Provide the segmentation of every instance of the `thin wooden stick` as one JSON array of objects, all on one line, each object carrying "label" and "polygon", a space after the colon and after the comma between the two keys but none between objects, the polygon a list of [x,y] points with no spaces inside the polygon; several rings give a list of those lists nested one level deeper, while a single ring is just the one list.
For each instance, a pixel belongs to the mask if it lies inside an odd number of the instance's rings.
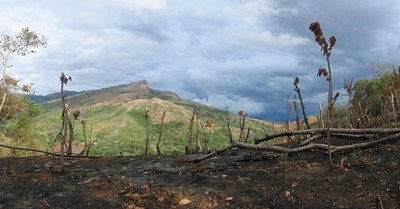
[{"label": "thin wooden stick", "polygon": [[228,131],[230,143],[234,142],[233,141],[232,132],[230,127],[231,117],[228,112],[228,106],[226,106],[225,115],[226,120],[227,124]]},{"label": "thin wooden stick", "polygon": [[179,162],[184,163],[198,163],[205,160],[213,157],[224,152],[236,147],[237,146],[235,142],[226,147],[215,151],[209,154],[205,155],[202,157],[195,159],[187,159],[179,161]]},{"label": "thin wooden stick", "polygon": [[380,195],[377,195],[378,199],[380,203],[381,209],[384,209],[383,203],[381,199]]},{"label": "thin wooden stick", "polygon": [[[21,147],[17,147],[3,144],[0,144],[0,147],[9,148],[7,149],[23,150],[27,151],[36,152],[42,153],[55,156],[61,156],[61,154],[52,152],[30,148]],[[100,156],[90,156],[72,155],[66,155],[66,157],[84,158],[100,158]]]},{"label": "thin wooden stick", "polygon": [[297,76],[294,83],[295,88],[294,86],[294,89],[295,91],[298,95],[301,105],[303,116],[305,123],[308,129],[310,129],[311,128],[309,124],[308,119],[306,115],[304,103],[302,97],[300,87],[299,89],[298,84],[299,80]]},{"label": "thin wooden stick", "polygon": [[157,152],[160,156],[161,152],[159,146],[162,135],[163,129],[163,123],[166,112],[164,110],[162,117],[160,127],[160,132],[159,137],[157,143],[156,150],[157,148]]}]

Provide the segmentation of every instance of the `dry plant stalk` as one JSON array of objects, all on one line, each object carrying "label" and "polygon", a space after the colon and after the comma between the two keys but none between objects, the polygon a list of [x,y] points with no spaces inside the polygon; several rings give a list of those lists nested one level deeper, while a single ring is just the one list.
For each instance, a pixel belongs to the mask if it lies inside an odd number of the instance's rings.
[{"label": "dry plant stalk", "polygon": [[207,122],[206,120],[206,127],[208,127],[209,131],[210,140],[209,141],[209,150],[212,150],[213,148],[213,135],[212,137],[213,131],[213,122],[212,120],[208,120]]},{"label": "dry plant stalk", "polygon": [[150,121],[149,118],[149,110],[146,110],[145,113],[146,129],[146,134],[145,149],[145,155],[149,154],[148,153],[149,139],[149,124],[150,126],[149,121]]},{"label": "dry plant stalk", "polygon": [[200,127],[199,117],[199,113],[196,113],[196,153],[198,153],[203,152],[203,148],[201,147],[200,138],[200,130],[199,125]]},{"label": "dry plant stalk", "polygon": [[327,135],[328,153],[329,157],[330,171],[333,171],[332,155],[331,148],[331,143],[330,130],[332,123],[332,110],[334,102],[333,103],[332,86],[332,72],[330,64],[330,58],[332,47],[336,44],[336,40],[335,36],[332,36],[329,40],[329,47],[328,49],[328,44],[324,36],[321,28],[319,22],[315,22],[310,24],[309,28],[314,34],[316,39],[315,40],[321,47],[321,51],[323,51],[323,55],[327,57],[326,58],[328,69],[328,73],[325,68],[319,68],[317,76],[319,76],[319,78],[322,74],[326,79],[328,82],[328,102],[326,127],[327,131]]},{"label": "dry plant stalk", "polygon": [[230,143],[234,143],[233,142],[232,132],[230,127],[231,117],[228,112],[228,107],[226,106],[225,114],[227,125],[229,137]]},{"label": "dry plant stalk", "polygon": [[[299,112],[297,103],[294,99],[293,101],[293,106],[295,111],[296,121],[296,128],[297,130],[301,130],[301,125],[300,123]],[[297,138],[298,143],[300,143],[300,136],[295,137]]]},{"label": "dry plant stalk", "polygon": [[308,119],[306,115],[304,103],[302,97],[300,88],[298,87],[299,79],[300,78],[296,77],[294,83],[294,91],[297,93],[301,104],[303,116],[305,123],[307,127],[307,129],[310,129],[311,128],[309,124]]},{"label": "dry plant stalk", "polygon": [[157,151],[157,154],[161,155],[159,154],[161,154],[160,147],[159,147],[163,131],[163,126],[164,118],[166,113],[164,110],[162,117],[160,127],[160,131],[159,136],[156,147]]},{"label": "dry plant stalk", "polygon": [[86,154],[84,155],[88,156],[89,154],[89,149],[91,145],[92,139],[92,133],[93,125],[91,125],[89,136],[89,140],[87,139],[86,128],[86,122],[85,120],[81,120],[82,129],[84,140],[84,147],[80,153],[80,155],[83,155],[86,151]]},{"label": "dry plant stalk", "polygon": [[247,114],[244,110],[240,110],[239,113],[239,125],[240,129],[239,142],[242,142],[243,138],[244,130],[245,126],[245,122]]},{"label": "dry plant stalk", "polygon": [[209,149],[208,145],[207,140],[205,129],[204,127],[205,127],[203,123],[200,122],[201,134],[202,132],[203,137],[204,149],[202,150],[207,152]]},{"label": "dry plant stalk", "polygon": [[299,130],[301,129],[300,119],[299,116],[299,112],[297,103],[294,99],[293,101],[293,106],[295,111],[296,121],[296,129]]},{"label": "dry plant stalk", "polygon": [[196,145],[195,152],[198,153],[202,152],[202,149],[199,137],[200,130],[199,129],[199,115],[200,114],[196,113],[196,130],[195,135]]},{"label": "dry plant stalk", "polygon": [[[287,115],[285,127],[286,131],[290,131],[290,117],[292,109],[293,106],[290,104],[293,104],[289,102],[289,96],[287,96]],[[287,138],[288,146],[290,147],[291,140],[290,136],[287,136]],[[295,95],[294,98],[295,100]]]},{"label": "dry plant stalk", "polygon": [[249,127],[247,130],[247,132],[244,142],[247,143],[250,132],[251,128]]},{"label": "dry plant stalk", "polygon": [[348,98],[348,103],[350,102],[351,98],[353,95],[355,90],[353,82],[353,78],[352,76],[351,80],[348,80],[344,79],[343,89],[347,92]]},{"label": "dry plant stalk", "polygon": [[193,111],[193,113],[191,119],[190,117],[189,126],[188,141],[188,145],[186,146],[185,153],[188,154],[192,154],[193,152],[193,147],[192,143],[193,139],[193,129],[194,121],[196,113],[196,109],[194,106]]},{"label": "dry plant stalk", "polygon": [[[66,99],[66,97],[64,93],[64,85],[68,85],[66,84],[73,79],[70,77],[67,78],[63,72],[62,73],[60,77],[61,87],[61,99],[63,106],[63,110],[61,118],[63,120],[61,129],[57,136],[57,137],[61,139],[60,146],[61,151],[60,156],[61,166],[61,170],[64,171],[65,160],[64,159],[64,149],[66,145],[66,136],[69,128],[73,128],[71,127],[67,127],[70,125],[69,121],[69,104]],[[71,136],[70,139],[71,141]]]},{"label": "dry plant stalk", "polygon": [[321,103],[320,102],[319,109],[319,114],[318,118],[319,128],[325,128],[325,123],[323,117],[323,108]]}]

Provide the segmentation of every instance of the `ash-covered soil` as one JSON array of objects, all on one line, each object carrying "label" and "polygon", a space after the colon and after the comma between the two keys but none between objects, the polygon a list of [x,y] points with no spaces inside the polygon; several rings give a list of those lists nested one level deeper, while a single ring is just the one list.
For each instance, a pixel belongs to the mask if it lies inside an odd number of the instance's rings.
[{"label": "ash-covered soil", "polygon": [[58,158],[52,157],[0,158],[0,208],[117,208],[139,209],[144,208],[154,209],[163,208],[306,208],[400,208],[400,156],[399,145],[385,145],[363,152],[338,153],[334,155],[335,172],[328,172],[327,153],[312,151],[289,155],[287,159],[281,154],[240,150],[232,150],[198,164],[184,163],[177,162],[184,157],[166,156],[141,156],[122,158],[100,158],[96,159],[68,158],[65,171],[61,173]]}]

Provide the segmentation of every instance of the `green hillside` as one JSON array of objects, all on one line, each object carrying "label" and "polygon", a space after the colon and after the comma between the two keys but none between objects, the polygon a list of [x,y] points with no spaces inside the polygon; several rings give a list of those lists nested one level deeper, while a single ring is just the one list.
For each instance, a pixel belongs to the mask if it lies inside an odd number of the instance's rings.
[{"label": "green hillside", "polygon": [[[156,153],[156,145],[159,135],[161,119],[164,111],[166,112],[164,120],[163,132],[160,146],[162,153],[178,154],[183,153],[188,141],[189,131],[189,123],[195,107],[199,119],[194,121],[193,136],[198,129],[198,137],[203,148],[206,144],[212,148],[219,148],[229,143],[229,136],[226,124],[225,112],[211,107],[183,100],[171,92],[153,90],[148,87],[145,80],[131,84],[108,88],[90,92],[70,98],[71,112],[78,109],[81,113],[81,119],[86,121],[88,139],[91,126],[93,145],[90,150],[91,155],[105,155],[109,156],[124,155],[135,155],[143,153],[146,136],[146,128],[145,111],[149,110],[150,124],[150,154]],[[47,111],[38,117],[35,130],[35,137],[49,146],[54,143],[55,138],[61,127],[61,104],[57,101],[53,101],[47,104]],[[246,119],[246,132],[250,128],[249,140],[262,137],[271,132],[275,126],[280,126],[280,124],[254,119]],[[232,115],[231,127],[234,139],[239,139],[239,115]],[[75,137],[78,144],[83,142],[83,133],[80,121],[75,121]],[[212,134],[205,125],[208,120],[213,122]]]}]

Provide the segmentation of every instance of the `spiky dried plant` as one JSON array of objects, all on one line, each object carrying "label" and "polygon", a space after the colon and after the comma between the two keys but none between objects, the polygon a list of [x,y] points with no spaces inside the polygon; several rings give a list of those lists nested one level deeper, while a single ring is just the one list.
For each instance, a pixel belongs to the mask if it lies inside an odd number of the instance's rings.
[{"label": "spiky dried plant", "polygon": [[315,36],[315,40],[321,47],[321,51],[323,51],[323,55],[327,57],[326,58],[328,68],[328,72],[327,73],[326,68],[319,68],[318,71],[317,76],[321,77],[322,75],[327,78],[326,79],[328,82],[328,98],[327,119],[326,123],[327,122],[326,126],[327,130],[327,136],[328,150],[330,167],[330,171],[334,170],[333,169],[331,149],[331,147],[330,130],[332,122],[332,110],[334,102],[335,100],[336,102],[337,97],[333,98],[332,93],[332,73],[330,63],[330,59],[331,51],[333,47],[336,43],[336,39],[333,35],[329,40],[329,45],[327,42],[323,34],[323,32],[319,23],[318,22],[314,22],[310,24],[309,29],[313,32]]}]

